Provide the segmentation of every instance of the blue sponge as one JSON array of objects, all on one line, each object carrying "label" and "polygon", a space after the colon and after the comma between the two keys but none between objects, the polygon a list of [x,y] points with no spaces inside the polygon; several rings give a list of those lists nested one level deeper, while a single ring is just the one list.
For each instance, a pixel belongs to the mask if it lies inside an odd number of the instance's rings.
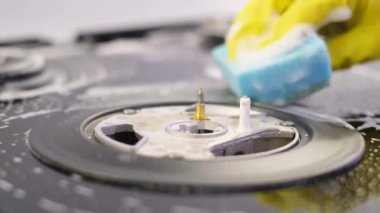
[{"label": "blue sponge", "polygon": [[229,61],[227,58],[227,51],[224,45],[215,48],[212,52],[213,56],[216,60],[235,94],[239,96],[248,96],[257,102],[274,105],[285,105],[320,89],[327,85],[332,73],[328,52],[324,42],[316,34],[312,33],[307,36],[302,42],[281,55],[270,60],[263,61],[262,63],[252,63],[248,66],[238,61]]}]

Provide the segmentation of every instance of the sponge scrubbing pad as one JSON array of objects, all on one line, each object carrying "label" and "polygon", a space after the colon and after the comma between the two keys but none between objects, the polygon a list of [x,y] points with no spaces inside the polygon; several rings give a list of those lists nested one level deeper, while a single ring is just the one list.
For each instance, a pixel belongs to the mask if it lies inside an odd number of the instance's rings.
[{"label": "sponge scrubbing pad", "polygon": [[250,63],[244,62],[238,60],[230,61],[227,58],[227,51],[224,45],[215,48],[212,52],[213,56],[216,60],[235,94],[239,96],[250,96],[254,101],[274,105],[285,105],[309,94],[327,85],[332,73],[330,63],[328,52],[324,42],[316,34],[311,33],[298,44],[278,56],[269,60],[254,60]]}]

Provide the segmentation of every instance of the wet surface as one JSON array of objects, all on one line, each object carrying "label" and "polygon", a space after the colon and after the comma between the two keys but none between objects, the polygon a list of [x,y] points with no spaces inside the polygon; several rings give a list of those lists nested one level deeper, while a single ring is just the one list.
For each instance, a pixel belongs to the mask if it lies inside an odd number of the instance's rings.
[{"label": "wet surface", "polygon": [[[34,158],[28,147],[30,133],[34,131],[38,120],[48,120],[55,113],[80,113],[84,111],[97,110],[144,103],[183,101],[191,100],[197,88],[203,87],[207,96],[206,101],[237,103],[237,97],[233,96],[227,85],[220,76],[205,52],[199,51],[196,41],[191,46],[187,36],[183,45],[172,45],[168,40],[152,39],[141,49],[132,53],[102,56],[77,56],[48,60],[49,69],[55,69],[66,79],[65,83],[55,84],[54,89],[41,92],[35,97],[16,101],[8,100],[1,103],[0,108],[0,212],[74,212],[78,213],[101,212],[133,212],[140,213],[159,212],[182,213],[216,213],[271,212],[286,211],[297,212],[376,212],[380,207],[380,173],[379,169],[380,155],[380,117],[378,112],[380,96],[378,91],[369,91],[370,95],[364,94],[362,87],[354,86],[346,79],[354,79],[362,83],[367,82],[367,87],[377,88],[380,83],[373,78],[370,80],[362,74],[355,76],[355,72],[334,75],[333,86],[298,103],[306,108],[343,117],[361,132],[366,141],[366,153],[362,162],[351,171],[334,177],[317,181],[313,184],[303,185],[272,191],[238,194],[196,195],[176,195],[141,191],[130,187],[117,186],[87,179],[77,174],[69,174],[51,168]],[[363,104],[359,104],[364,97],[372,97]],[[344,93],[344,88],[351,88],[348,93]],[[340,99],[332,94],[339,94]],[[52,143],[55,136],[51,135]]]},{"label": "wet surface", "polygon": [[[366,142],[366,153],[364,159],[357,167],[350,171],[333,178],[320,181],[310,185],[255,194],[255,198],[261,201],[267,205],[281,211],[292,211],[321,212],[375,212],[374,206],[379,206],[380,186],[380,172],[379,168],[380,158],[380,132],[378,126],[380,124],[379,115],[367,113],[349,116],[346,120],[350,122],[363,136]],[[370,201],[374,201],[373,206],[366,206]]]}]

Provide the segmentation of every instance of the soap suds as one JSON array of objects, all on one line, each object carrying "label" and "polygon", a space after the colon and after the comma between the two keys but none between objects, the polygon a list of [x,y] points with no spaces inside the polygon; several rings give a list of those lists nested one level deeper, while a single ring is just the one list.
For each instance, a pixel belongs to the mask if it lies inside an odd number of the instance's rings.
[{"label": "soap suds", "polygon": [[3,120],[3,122],[7,123],[13,120],[20,119],[26,119],[32,117],[43,115],[50,114],[50,113],[58,111],[60,109],[50,109],[46,110],[41,110],[34,112],[30,112],[13,116],[11,116]]},{"label": "soap suds", "polygon": [[317,29],[326,25],[330,23],[336,22],[340,22],[349,20],[352,16],[352,10],[348,7],[341,7],[331,11],[327,17],[317,26]]},{"label": "soap suds", "polygon": [[7,192],[11,191],[13,188],[13,186],[10,182],[3,180],[0,179],[0,190]]},{"label": "soap suds", "polygon": [[[307,23],[301,24],[295,27],[286,34],[280,39],[276,41],[268,46],[262,49],[257,48],[260,43],[269,36],[269,33],[265,33],[260,36],[253,36],[249,39],[243,38],[239,45],[237,57],[236,61],[240,64],[242,64],[245,66],[251,66],[257,63],[263,64],[262,63],[273,59],[285,54],[297,46],[301,44],[308,35],[316,32],[316,30],[325,25],[334,22],[339,22],[349,20],[352,16],[352,12],[350,8],[346,7],[341,7],[331,11],[327,17],[317,26],[313,26]],[[239,31],[243,24],[235,23],[231,28],[228,34],[227,39],[229,40]],[[274,22],[279,18],[274,17],[268,24],[266,32],[270,32],[270,28],[272,27]]]},{"label": "soap suds", "polygon": [[46,198],[42,198],[41,200],[40,198],[39,204],[40,208],[46,211],[50,212],[54,212],[58,213],[67,212],[68,208],[66,205],[56,202]]},{"label": "soap suds", "polygon": [[235,35],[239,32],[242,27],[243,26],[241,22],[237,22],[233,24],[230,28],[227,34],[226,39],[228,41],[230,41],[234,36]]},{"label": "soap suds", "polygon": [[74,189],[77,194],[88,197],[93,197],[94,195],[94,190],[90,188],[80,185],[79,185],[74,188],[76,189]]},{"label": "soap suds", "polygon": [[1,92],[0,96],[0,100],[6,100],[25,99],[29,98],[43,95],[51,93],[57,93],[62,95],[66,95],[75,90],[100,81],[104,80],[107,76],[107,72],[103,66],[96,64],[90,64],[90,63],[78,67],[77,72],[73,73],[68,73],[64,70],[54,68],[50,70],[54,76],[53,81],[49,84],[45,86],[29,90],[5,90]]},{"label": "soap suds", "polygon": [[288,52],[293,49],[297,46],[303,43],[303,42],[310,34],[314,33],[314,29],[312,26],[304,24],[306,25],[300,25],[294,28],[282,38],[275,42],[271,44],[265,48],[258,50],[257,49],[241,48],[239,51],[237,59],[237,63],[242,66],[251,66],[255,64],[260,63],[261,64],[272,60]]}]

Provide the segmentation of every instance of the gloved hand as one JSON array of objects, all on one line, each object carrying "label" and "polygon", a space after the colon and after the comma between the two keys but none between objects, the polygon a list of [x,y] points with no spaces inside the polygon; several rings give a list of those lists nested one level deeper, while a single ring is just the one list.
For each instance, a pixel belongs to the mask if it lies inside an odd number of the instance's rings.
[{"label": "gloved hand", "polygon": [[[233,60],[242,48],[247,49],[261,49],[281,38],[291,30],[298,26],[305,25],[310,25],[322,35],[326,40],[332,62],[333,68],[343,68],[359,62],[380,57],[380,15],[380,0],[248,0],[248,2],[236,18],[227,36],[227,45],[229,58]],[[335,31],[340,27],[338,32],[331,33],[331,29]]]}]

